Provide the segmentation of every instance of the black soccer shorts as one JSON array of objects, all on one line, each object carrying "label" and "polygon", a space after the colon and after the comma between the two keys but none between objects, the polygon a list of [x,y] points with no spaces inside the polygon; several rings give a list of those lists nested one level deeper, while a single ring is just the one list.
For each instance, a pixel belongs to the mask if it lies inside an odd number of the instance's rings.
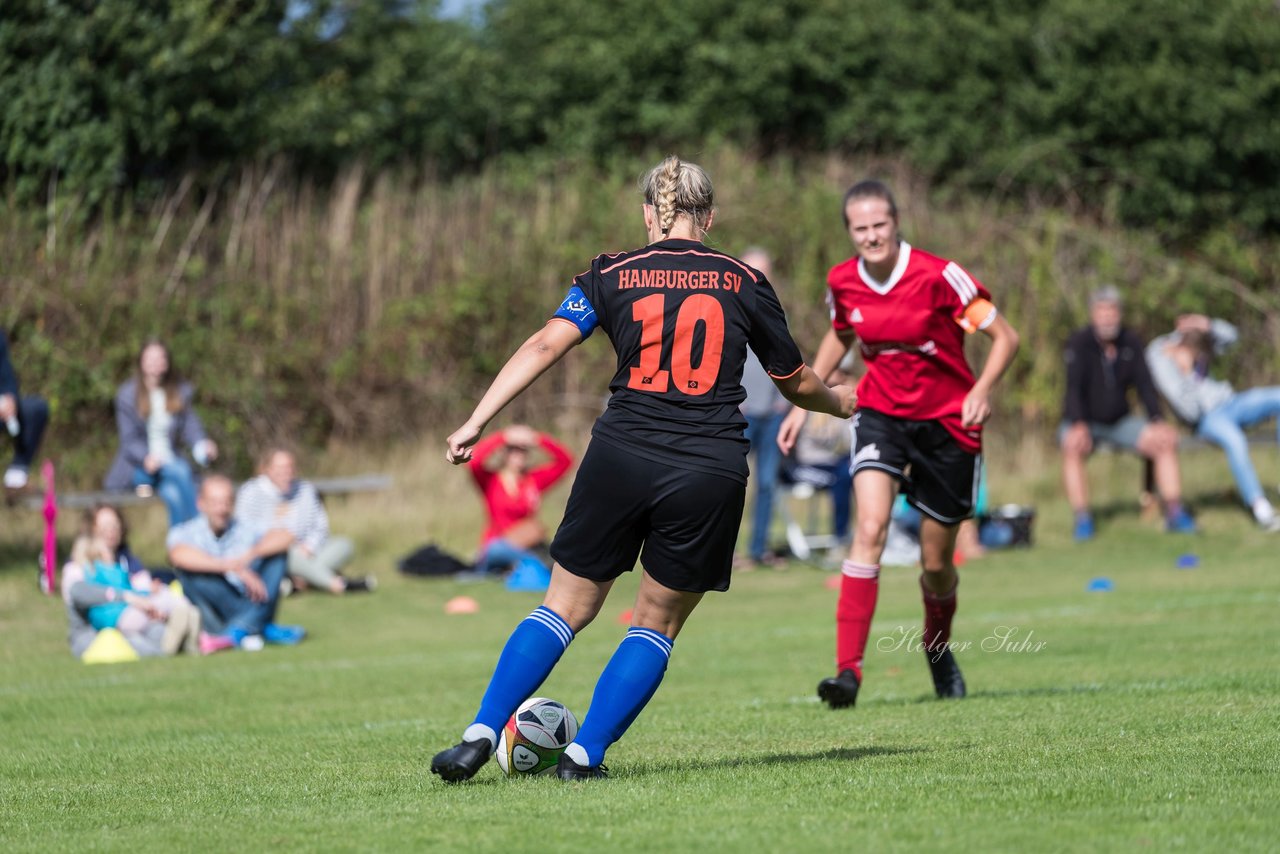
[{"label": "black soccer shorts", "polygon": [[946,525],[954,525],[973,515],[982,455],[970,453],[959,446],[945,427],[935,420],[911,420],[893,417],[870,409],[859,409],[853,417],[852,471],[877,470],[886,472],[899,480],[908,502],[925,514]]},{"label": "black soccer shorts", "polygon": [[723,591],[729,587],[733,555],[745,500],[745,485],[730,477],[695,471],[643,458],[595,437],[590,444],[577,473],[563,519],[550,548],[551,556],[570,573],[594,581],[605,582],[633,569],[638,558],[649,575],[668,588],[690,592]]}]

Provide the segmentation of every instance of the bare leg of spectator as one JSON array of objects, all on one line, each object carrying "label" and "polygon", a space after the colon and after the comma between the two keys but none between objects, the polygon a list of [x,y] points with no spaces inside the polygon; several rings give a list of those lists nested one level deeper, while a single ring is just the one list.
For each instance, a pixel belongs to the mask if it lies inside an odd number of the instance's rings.
[{"label": "bare leg of spectator", "polygon": [[1180,468],[1177,453],[1178,436],[1173,427],[1163,423],[1148,424],[1139,437],[1137,444],[1138,451],[1153,462],[1157,490],[1164,504],[1166,517],[1166,527],[1170,532],[1185,533],[1195,532],[1195,524],[1183,507],[1182,498]]},{"label": "bare leg of spectator", "polygon": [[1064,450],[1063,459],[1063,473],[1064,489],[1070,506],[1075,514],[1087,513],[1089,509],[1089,500],[1087,476],[1085,466],[1086,454]]}]

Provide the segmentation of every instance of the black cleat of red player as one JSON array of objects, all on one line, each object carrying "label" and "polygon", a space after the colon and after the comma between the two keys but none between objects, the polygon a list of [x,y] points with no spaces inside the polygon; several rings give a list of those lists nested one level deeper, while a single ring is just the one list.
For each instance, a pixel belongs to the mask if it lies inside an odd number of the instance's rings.
[{"label": "black cleat of red player", "polygon": [[824,679],[818,684],[817,692],[820,699],[834,709],[855,706],[860,683],[858,678],[853,670],[846,669],[837,676]]},{"label": "black cleat of red player", "polygon": [[966,697],[966,687],[963,677],[952,652],[948,647],[938,652],[925,651],[934,684],[937,697],[943,699],[954,699]]}]

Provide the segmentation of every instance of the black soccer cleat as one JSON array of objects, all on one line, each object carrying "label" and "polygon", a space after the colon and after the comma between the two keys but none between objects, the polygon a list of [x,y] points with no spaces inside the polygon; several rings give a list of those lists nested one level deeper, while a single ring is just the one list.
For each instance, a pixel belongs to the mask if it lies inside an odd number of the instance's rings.
[{"label": "black soccer cleat", "polygon": [[464,741],[453,747],[436,754],[431,763],[430,770],[441,777],[444,782],[451,783],[466,781],[475,775],[489,759],[493,751],[488,740],[482,738],[475,741]]},{"label": "black soccer cleat", "polygon": [[966,687],[963,677],[952,652],[948,647],[939,652],[932,652],[926,649],[925,653],[929,666],[934,684],[937,697],[943,699],[954,699],[966,697]]},{"label": "black soccer cleat", "polygon": [[837,676],[824,679],[818,684],[817,692],[820,699],[825,702],[833,709],[855,706],[860,683],[858,678],[853,670],[845,669]]},{"label": "black soccer cleat", "polygon": [[562,753],[558,760],[556,775],[562,780],[569,781],[608,778],[608,768],[602,763],[595,766],[585,766],[577,763],[567,755]]}]

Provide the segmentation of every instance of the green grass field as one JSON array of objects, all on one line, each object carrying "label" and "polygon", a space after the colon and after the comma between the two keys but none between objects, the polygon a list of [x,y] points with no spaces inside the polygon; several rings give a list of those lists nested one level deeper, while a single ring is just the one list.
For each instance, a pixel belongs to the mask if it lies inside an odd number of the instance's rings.
[{"label": "green grass field", "polygon": [[[402,579],[386,568],[394,556],[429,538],[468,542],[476,526],[438,508],[439,480],[405,466],[422,484],[391,496],[350,498],[333,508],[335,529],[353,531],[384,584],[373,596],[337,600],[312,594],[286,600],[282,617],[308,626],[313,636],[299,648],[88,667],[66,654],[62,605],[34,589],[30,514],[0,509],[0,849],[26,850],[645,850],[913,850],[942,845],[961,850],[1274,850],[1280,826],[1280,647],[1276,642],[1280,538],[1257,533],[1228,502],[1208,502],[1200,517],[1208,532],[1193,539],[1164,535],[1126,509],[1103,522],[1097,542],[1072,546],[1062,505],[1042,504],[1035,549],[999,553],[964,567],[955,637],[971,695],[958,703],[934,701],[922,652],[885,648],[921,623],[915,570],[886,568],[859,707],[834,713],[816,702],[814,684],[832,668],[834,592],[824,586],[829,574],[805,565],[741,575],[728,594],[708,597],[680,638],[665,683],[644,715],[608,756],[612,779],[586,784],[504,779],[493,763],[468,785],[445,786],[426,771],[432,752],[453,743],[473,712],[505,635],[540,600],[493,586]],[[595,677],[625,630],[617,621],[636,585],[629,577],[540,691],[585,714]],[[445,616],[444,601],[464,592],[480,601],[478,615]],[[138,544],[155,552],[157,510],[139,526]],[[1201,557],[1199,569],[1178,571],[1175,558],[1191,550]],[[1085,591],[1095,575],[1113,579],[1109,594]],[[1027,492],[1052,494],[1048,480]],[[994,639],[1008,631],[1021,648]]]}]

